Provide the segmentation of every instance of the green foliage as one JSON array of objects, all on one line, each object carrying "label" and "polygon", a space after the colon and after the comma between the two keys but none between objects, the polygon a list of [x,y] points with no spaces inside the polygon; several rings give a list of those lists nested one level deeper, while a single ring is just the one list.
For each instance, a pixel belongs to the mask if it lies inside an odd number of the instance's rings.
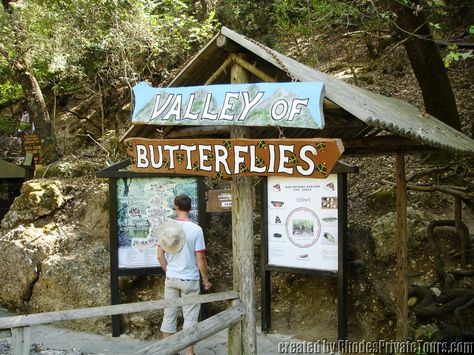
[{"label": "green foliage", "polygon": [[0,83],[0,107],[9,105],[19,100],[24,96],[23,91],[20,85],[9,80]]},{"label": "green foliage", "polygon": [[274,42],[276,34],[273,29],[274,25],[273,9],[275,1],[267,0],[220,0],[216,8],[216,15],[220,22],[231,29],[249,37],[270,45]]},{"label": "green foliage", "polygon": [[15,133],[20,128],[20,124],[19,120],[15,120],[14,118],[4,116],[0,116],[0,134],[3,135],[9,136]]},{"label": "green foliage", "polygon": [[187,1],[165,0],[161,1],[151,0],[25,0],[14,4],[11,17],[4,11],[0,10],[0,35],[4,40],[0,46],[0,55],[10,65],[15,62],[17,53],[23,53],[23,57],[28,56],[29,64],[43,87],[51,87],[57,92],[77,87],[77,83],[93,85],[98,81],[113,86],[134,82],[161,72],[158,76],[165,77],[172,68],[181,63],[195,50],[201,46],[215,33],[217,22],[212,12],[202,21],[196,19],[189,9]]},{"label": "green foliage", "polygon": [[447,69],[451,63],[462,60],[465,60],[469,58],[474,58],[473,54],[473,50],[465,50],[463,51],[459,49],[457,45],[450,45],[448,46],[449,52],[444,58],[444,64]]}]

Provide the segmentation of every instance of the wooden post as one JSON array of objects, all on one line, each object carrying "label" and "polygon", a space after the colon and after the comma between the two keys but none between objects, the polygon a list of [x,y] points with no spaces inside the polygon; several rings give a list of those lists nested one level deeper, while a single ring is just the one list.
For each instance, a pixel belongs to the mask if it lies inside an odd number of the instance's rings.
[{"label": "wooden post", "polygon": [[30,354],[30,332],[31,328],[27,326],[28,327],[20,327],[12,329],[12,355],[25,355]]},{"label": "wooden post", "polygon": [[[116,305],[120,303],[119,294],[118,258],[118,237],[117,204],[117,179],[113,178],[109,178],[109,206],[110,244],[110,281],[111,305]],[[114,315],[111,317],[112,331],[112,337],[120,337],[120,315]]]},{"label": "wooden post", "polygon": [[[253,242],[252,184],[251,177],[233,177],[232,182],[232,231],[233,265],[233,284],[234,290],[238,290],[244,307],[244,318],[240,325],[229,328],[228,345],[228,354],[244,355],[251,354],[256,354],[256,331],[255,300],[256,296],[255,285],[254,255]],[[243,68],[236,64],[231,67],[231,84],[248,83],[248,74]],[[232,127],[230,131],[231,138],[247,138],[249,135],[249,128],[239,127]]]},{"label": "wooden post", "polygon": [[348,245],[347,220],[347,173],[337,173],[338,185],[338,227],[339,231],[338,240],[338,301],[337,305],[338,311],[338,341],[347,340],[348,330],[348,280],[347,276],[348,272]]},{"label": "wooden post", "polygon": [[396,158],[396,172],[397,194],[396,202],[397,210],[397,237],[396,241],[397,247],[397,286],[396,309],[397,324],[396,325],[396,341],[408,341],[408,308],[407,301],[408,289],[407,270],[408,266],[407,235],[407,226],[406,217],[407,213],[406,196],[405,158],[402,153],[397,153]]}]

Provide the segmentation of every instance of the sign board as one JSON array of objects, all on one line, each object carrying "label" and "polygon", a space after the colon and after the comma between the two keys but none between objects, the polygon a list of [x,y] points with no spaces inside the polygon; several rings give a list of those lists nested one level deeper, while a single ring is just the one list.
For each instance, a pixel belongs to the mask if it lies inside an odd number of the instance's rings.
[{"label": "sign board", "polygon": [[337,193],[337,174],[332,174],[325,179],[278,177],[268,177],[267,184],[268,208],[268,252],[268,265],[304,269],[338,271],[338,216]]},{"label": "sign board", "polygon": [[324,178],[329,174],[344,150],[340,139],[270,139],[266,140],[238,139],[226,139],[170,140],[155,140],[140,138],[131,138],[126,140],[127,152],[132,158],[132,169],[136,172],[156,172],[163,173],[197,175],[220,178],[232,176],[292,176]]},{"label": "sign board", "polygon": [[174,197],[182,193],[186,194],[192,198],[192,206],[190,218],[197,223],[197,177],[156,177],[152,178],[122,178],[117,180],[117,212],[118,268],[131,268],[158,267],[156,244],[157,232],[160,224],[167,220],[174,218]]},{"label": "sign board", "polygon": [[35,164],[40,164],[41,162],[41,143],[39,134],[34,132],[32,133],[23,133],[21,137],[22,137],[22,142],[23,150],[25,154],[32,153],[34,158]]},{"label": "sign board", "polygon": [[[226,189],[224,190],[209,190],[207,193],[207,197],[206,212],[231,212],[232,206],[232,198],[231,189]],[[252,190],[252,194],[251,198],[252,204],[252,209],[256,208],[256,200],[254,190]]]},{"label": "sign board", "polygon": [[131,121],[135,124],[173,125],[207,125],[270,126],[293,127],[316,129],[324,128],[323,108],[324,86],[322,82],[261,83],[249,84],[233,84],[170,88],[154,88],[142,82],[133,87],[135,103]]},{"label": "sign board", "polygon": [[231,189],[225,190],[209,190],[207,193],[207,199],[206,212],[226,212],[231,211],[232,207],[232,200]]}]

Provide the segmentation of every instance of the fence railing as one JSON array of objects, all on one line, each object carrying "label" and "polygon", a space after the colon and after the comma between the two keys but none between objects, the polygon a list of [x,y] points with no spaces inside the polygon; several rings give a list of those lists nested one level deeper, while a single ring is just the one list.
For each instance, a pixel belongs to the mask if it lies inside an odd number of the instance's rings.
[{"label": "fence railing", "polygon": [[[74,320],[107,316],[157,310],[170,307],[230,300],[235,300],[239,298],[239,294],[234,291],[224,292],[183,297],[175,300],[159,300],[115,305],[85,308],[6,317],[0,318],[0,335],[12,337],[12,355],[24,355],[30,353],[30,326],[68,320]],[[193,327],[179,332],[167,338],[138,351],[137,354],[173,354],[196,342],[206,338],[240,321],[244,315],[242,305],[238,304],[199,323]]]}]

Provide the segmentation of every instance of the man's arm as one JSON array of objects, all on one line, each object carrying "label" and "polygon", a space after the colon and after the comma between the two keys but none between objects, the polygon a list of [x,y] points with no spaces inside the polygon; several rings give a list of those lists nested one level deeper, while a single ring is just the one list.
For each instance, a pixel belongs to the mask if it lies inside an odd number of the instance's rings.
[{"label": "man's arm", "polygon": [[201,274],[203,281],[202,280],[203,284],[205,290],[209,290],[212,286],[212,284],[209,280],[208,269],[206,256],[203,250],[199,252],[196,252],[196,254],[197,264]]},{"label": "man's arm", "polygon": [[157,258],[161,267],[166,274],[167,268],[167,264],[163,249],[158,245],[157,246]]}]

